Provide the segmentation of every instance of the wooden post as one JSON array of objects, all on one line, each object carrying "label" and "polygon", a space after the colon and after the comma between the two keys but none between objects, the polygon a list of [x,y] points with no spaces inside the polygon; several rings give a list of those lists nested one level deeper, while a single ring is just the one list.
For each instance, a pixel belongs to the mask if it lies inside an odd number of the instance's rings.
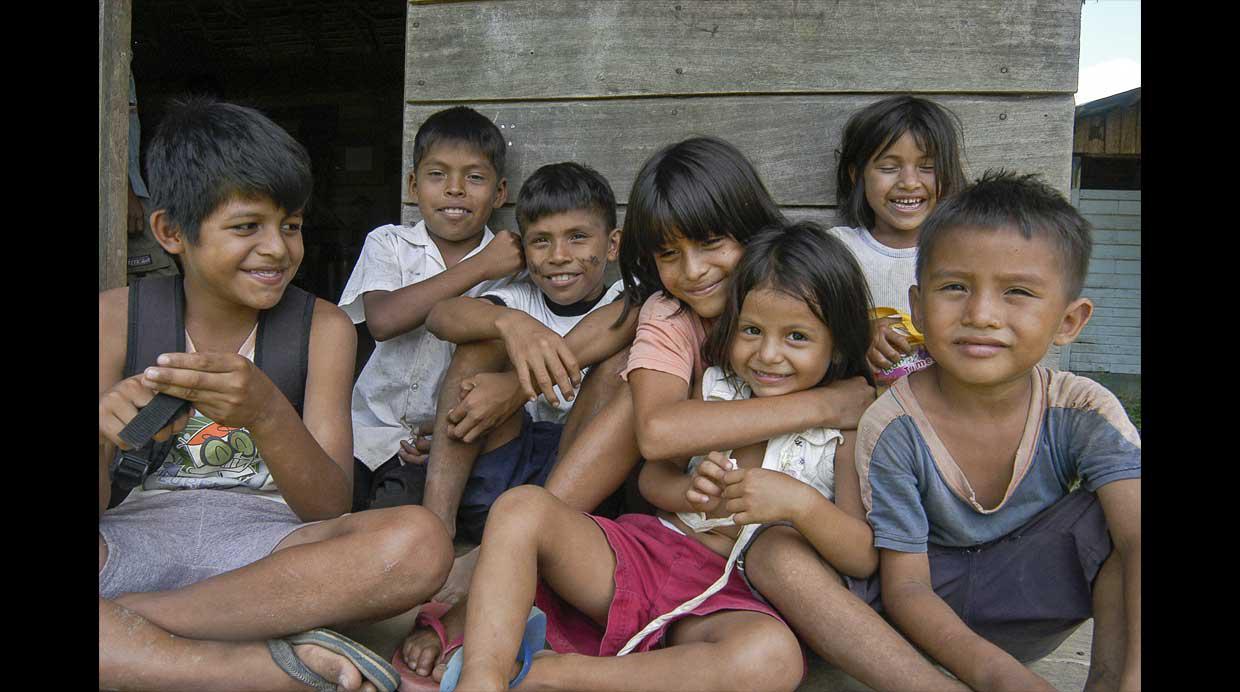
[{"label": "wooden post", "polygon": [[99,125],[98,196],[99,200],[98,285],[100,291],[126,285],[127,207],[128,127],[128,81],[131,56],[131,0],[99,0]]}]

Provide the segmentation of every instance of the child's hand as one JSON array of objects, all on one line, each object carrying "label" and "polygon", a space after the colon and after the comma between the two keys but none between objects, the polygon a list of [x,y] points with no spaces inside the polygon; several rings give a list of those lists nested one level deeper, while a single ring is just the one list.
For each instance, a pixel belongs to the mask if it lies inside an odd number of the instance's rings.
[{"label": "child's hand", "polygon": [[284,397],[269,378],[250,361],[239,354],[219,353],[165,353],[158,357],[156,366],[148,367],[143,374],[141,382],[145,387],[193,402],[196,409],[221,425],[232,427],[252,427],[263,420],[273,412],[273,403]]},{"label": "child's hand", "polygon": [[809,507],[817,493],[812,487],[784,473],[761,468],[730,470],[724,477],[723,497],[725,501],[725,510],[733,515],[734,522],[739,525],[780,521],[797,521]]},{"label": "child's hand", "polygon": [[696,468],[685,494],[686,501],[697,511],[707,514],[715,510],[721,502],[725,475],[735,467],[735,462],[720,452],[714,450]]},{"label": "child's hand", "polygon": [[561,393],[567,401],[573,400],[582,380],[582,370],[568,345],[561,336],[526,313],[516,310],[509,310],[495,322],[502,335],[510,362],[520,381],[521,387],[527,399],[533,400],[539,393],[543,394],[551,405],[559,407],[559,400],[553,386],[558,385]]},{"label": "child's hand", "polygon": [[906,336],[897,331],[892,327],[901,324],[901,319],[897,317],[875,319],[875,329],[871,346],[867,353],[867,359],[872,369],[876,371],[889,369],[895,366],[900,359],[913,351]]},{"label": "child's hand", "polygon": [[433,424],[415,426],[412,437],[408,440],[400,440],[397,455],[403,463],[423,465],[428,461],[431,448],[431,428]]},{"label": "child's hand", "polygon": [[500,230],[495,233],[493,239],[476,255],[485,267],[485,277],[492,280],[509,276],[520,270],[525,266],[523,249],[520,236],[508,230]]},{"label": "child's hand", "polygon": [[875,388],[867,383],[863,377],[856,377],[836,381],[827,386],[814,388],[823,398],[822,418],[819,424],[823,427],[836,428],[846,430],[856,429],[863,413],[876,400]]},{"label": "child's hand", "polygon": [[492,430],[519,409],[526,399],[517,382],[509,373],[480,373],[460,381],[460,402],[448,412],[447,421],[453,426],[448,430],[451,437],[469,444]]},{"label": "child's hand", "polygon": [[[137,415],[138,410],[146,406],[154,397],[157,392],[143,385],[143,374],[138,374],[120,381],[107,391],[100,397],[99,412],[99,428],[101,440],[106,440],[122,449],[131,449],[119,436],[119,432]],[[157,441],[162,441],[183,429],[188,421],[189,413],[186,409],[153,437]]]}]

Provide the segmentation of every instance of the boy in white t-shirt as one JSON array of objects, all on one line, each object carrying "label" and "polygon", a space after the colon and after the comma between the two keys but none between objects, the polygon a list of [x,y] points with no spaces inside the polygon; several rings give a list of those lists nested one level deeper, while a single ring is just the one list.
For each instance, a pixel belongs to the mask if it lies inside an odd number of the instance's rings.
[{"label": "boy in white t-shirt", "polygon": [[408,196],[418,204],[423,219],[414,226],[384,225],[370,232],[339,303],[355,324],[365,322],[377,345],[354,386],[351,407],[355,464],[354,510],[364,509],[382,475],[413,459],[414,447],[408,442],[427,432],[434,418],[437,393],[454,348],[427,331],[423,324],[430,310],[441,300],[462,295],[476,296],[522,268],[524,262],[518,235],[505,230],[493,234],[486,224],[493,210],[503,205],[508,195],[504,168],[507,142],[493,122],[463,105],[434,113],[419,127],[414,140],[414,169],[408,180]]},{"label": "boy in white t-shirt", "polygon": [[[570,161],[542,166],[524,184],[515,205],[528,274],[510,285],[485,291],[477,298],[463,296],[438,303],[427,318],[428,330],[443,339],[460,345],[448,378],[460,383],[455,393],[449,383],[441,394],[425,478],[424,505],[442,519],[454,536],[459,524],[463,536],[478,542],[491,504],[505,490],[516,485],[544,483],[558,455],[562,432],[583,372],[564,338],[590,313],[613,302],[621,293],[620,281],[608,287],[604,279],[607,263],[617,258],[622,230],[617,227],[614,194],[606,180],[591,168]],[[531,398],[510,372],[532,350],[558,354],[551,366],[533,370],[543,393]],[[476,388],[494,393],[494,406],[459,405]]]}]

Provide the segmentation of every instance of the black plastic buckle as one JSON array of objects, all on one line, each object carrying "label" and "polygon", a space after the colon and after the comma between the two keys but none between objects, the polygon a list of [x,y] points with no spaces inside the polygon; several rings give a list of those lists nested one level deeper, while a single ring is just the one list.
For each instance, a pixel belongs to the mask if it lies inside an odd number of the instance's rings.
[{"label": "black plastic buckle", "polygon": [[135,452],[125,451],[121,454],[113,473],[113,479],[121,489],[130,490],[142,483],[149,471],[150,463],[149,459]]}]

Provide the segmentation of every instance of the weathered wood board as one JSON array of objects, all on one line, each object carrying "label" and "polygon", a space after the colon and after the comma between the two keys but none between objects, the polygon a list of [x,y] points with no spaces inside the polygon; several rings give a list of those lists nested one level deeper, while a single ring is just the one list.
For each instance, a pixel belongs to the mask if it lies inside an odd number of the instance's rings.
[{"label": "weathered wood board", "polygon": [[[833,207],[783,207],[782,212],[789,218],[796,221],[807,220],[821,224],[825,229],[839,224],[837,212]],[[493,230],[506,229],[517,231],[518,227],[515,216],[515,206],[510,203],[493,213],[488,224]],[[422,219],[419,208],[413,204],[403,205],[401,224],[413,225]],[[626,208],[622,199],[617,206],[617,225],[623,227]]]},{"label": "weathered wood board", "polygon": [[131,0],[101,0],[99,8],[99,42],[98,125],[99,156],[98,190],[99,208],[98,287],[100,291],[126,285],[128,152],[128,113],[129,65],[132,54],[130,43]]},{"label": "weathered wood board", "polygon": [[[777,202],[784,206],[836,206],[834,151],[848,115],[883,96],[834,94],[806,96],[748,96],[471,104],[496,123],[510,140],[507,175],[513,199],[525,178],[541,165],[570,159],[595,167],[610,181],[619,202],[626,200],[634,177],[643,162],[661,146],[698,133],[718,136],[735,144],[754,164]],[[960,115],[964,130],[966,171],[971,177],[997,166],[1043,174],[1049,183],[1067,193],[1070,180],[1073,104],[1071,95],[1019,96],[944,95],[935,99]],[[418,126],[442,105],[411,105],[406,105],[403,170],[407,175],[412,167],[412,142]]]},{"label": "weathered wood board", "polygon": [[1141,108],[1139,102],[1132,106],[1114,109],[1080,118],[1074,133],[1073,153],[1112,156],[1141,156]]},{"label": "weathered wood board", "polygon": [[1081,6],[1079,0],[1008,0],[980,3],[975,0],[887,3],[864,0],[506,0],[502,2],[415,3],[408,6],[406,40],[406,99],[417,102],[433,102],[753,93],[892,92],[1072,93],[1076,90]]}]

